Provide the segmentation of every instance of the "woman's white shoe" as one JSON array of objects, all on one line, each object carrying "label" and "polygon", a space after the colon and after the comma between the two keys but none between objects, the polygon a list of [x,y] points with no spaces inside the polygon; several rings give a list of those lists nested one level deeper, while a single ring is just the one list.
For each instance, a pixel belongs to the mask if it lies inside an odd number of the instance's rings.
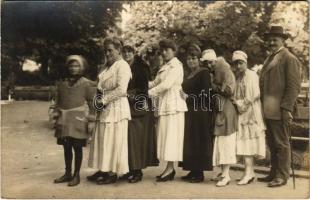
[{"label": "woman's white shoe", "polygon": [[245,185],[249,184],[255,180],[255,176],[251,176],[253,177],[244,177],[236,184],[239,185]]},{"label": "woman's white shoe", "polygon": [[228,185],[231,179],[229,178],[231,177],[224,177],[223,179],[217,182],[216,186],[218,187],[222,187]]}]

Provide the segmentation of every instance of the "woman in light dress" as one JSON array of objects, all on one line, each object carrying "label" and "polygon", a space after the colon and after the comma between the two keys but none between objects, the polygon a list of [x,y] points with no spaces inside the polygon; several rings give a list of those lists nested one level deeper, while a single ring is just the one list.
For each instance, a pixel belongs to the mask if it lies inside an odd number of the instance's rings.
[{"label": "woman in light dress", "polygon": [[117,175],[124,174],[129,172],[128,159],[128,122],[131,118],[129,105],[127,97],[127,89],[129,81],[131,78],[131,70],[129,64],[123,60],[121,55],[122,51],[122,43],[117,37],[113,37],[109,38],[106,38],[103,43],[104,50],[107,61],[107,66],[98,76],[99,80],[97,89],[103,94],[96,97],[96,106],[100,108],[104,108],[99,117],[97,116],[98,119],[92,139],[89,157],[89,167],[100,170],[87,179],[97,181],[97,184],[108,184],[115,183],[117,179]]},{"label": "woman in light dress", "polygon": [[177,48],[174,42],[167,39],[159,41],[160,51],[165,62],[161,67],[157,73],[155,80],[149,83],[148,95],[156,101],[156,108],[155,115],[158,116],[157,137],[157,155],[159,160],[168,162],[164,171],[160,175],[156,177],[158,182],[163,182],[174,179],[175,173],[174,166],[174,162],[182,161],[183,157],[184,122],[184,112],[188,110],[184,99],[181,95],[182,86],[181,85],[183,81],[183,68],[182,64],[175,56]]},{"label": "woman in light dress", "polygon": [[238,119],[237,145],[236,147],[238,156],[242,156],[244,160],[245,167],[245,171],[243,176],[237,185],[245,185],[250,183],[254,181],[255,177],[254,168],[254,157],[260,158],[264,158],[266,149],[265,144],[265,127],[262,114],[260,98],[259,79],[255,72],[247,68],[247,54],[242,51],[235,51],[232,57],[233,65],[233,69],[236,79],[236,88],[234,96],[234,104],[235,104],[239,114]]}]

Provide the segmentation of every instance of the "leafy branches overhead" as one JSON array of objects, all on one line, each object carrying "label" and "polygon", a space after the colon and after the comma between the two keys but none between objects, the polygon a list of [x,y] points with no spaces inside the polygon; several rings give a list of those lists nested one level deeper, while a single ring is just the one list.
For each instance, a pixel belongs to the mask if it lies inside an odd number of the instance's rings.
[{"label": "leafy branches overhead", "polygon": [[[31,57],[36,61],[41,63],[43,72],[47,73],[47,63],[49,59],[52,63],[62,59],[69,54],[81,54],[87,57],[92,67],[100,62],[100,52],[96,41],[106,36],[111,29],[118,30],[115,25],[116,21],[119,17],[122,6],[121,2],[103,1],[63,1],[59,2],[55,1],[22,1],[20,2],[6,2],[2,3],[2,25],[2,56],[5,56],[15,62],[21,61],[26,57]],[[6,62],[1,65],[6,67]]]},{"label": "leafy branches overhead", "polygon": [[[283,18],[292,18],[292,15],[288,16],[286,10],[290,7],[295,7],[295,14],[293,18],[302,18],[302,27],[306,30],[306,20],[309,20],[307,13],[309,8],[307,2],[299,3],[290,2],[284,3],[275,2],[227,1],[208,2],[196,1],[192,2],[184,1],[173,1],[171,2],[137,2],[131,3],[130,13],[132,13],[132,17],[127,23],[125,31],[125,39],[136,45],[137,48],[140,52],[148,43],[152,43],[162,37],[166,37],[174,39],[179,46],[183,46],[190,42],[197,42],[203,49],[210,48],[214,48],[218,54],[230,58],[233,51],[239,49],[246,51],[249,55],[249,59],[250,65],[261,64],[267,56],[265,54],[266,50],[262,35],[269,29],[269,25],[274,21],[283,22]],[[309,54],[309,50],[302,44],[308,45],[308,41],[309,33],[304,31],[297,36],[294,41],[299,42],[294,44],[299,56],[303,58],[302,54]],[[275,20],[277,18],[281,19]]]}]

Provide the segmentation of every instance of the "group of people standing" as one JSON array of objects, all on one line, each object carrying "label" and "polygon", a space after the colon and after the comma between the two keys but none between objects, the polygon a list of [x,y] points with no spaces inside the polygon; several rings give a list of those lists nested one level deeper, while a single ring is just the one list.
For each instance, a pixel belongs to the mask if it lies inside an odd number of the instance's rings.
[{"label": "group of people standing", "polygon": [[[239,50],[233,52],[231,65],[222,57],[217,57],[215,51],[211,49],[202,51],[198,45],[190,44],[187,49],[186,64],[190,72],[185,78],[183,65],[176,56],[177,46],[172,40],[164,39],[159,42],[159,52],[152,55],[160,59],[155,78],[146,62],[135,54],[134,47],[127,45],[123,46],[122,42],[114,37],[104,39],[103,46],[107,61],[104,69],[99,73],[97,84],[83,77],[87,65],[82,56],[73,55],[68,57],[66,63],[68,67],[69,77],[57,83],[56,107],[58,119],[56,129],[57,143],[63,145],[66,170],[65,174],[53,182],[57,183],[68,182],[69,186],[79,185],[80,179],[79,173],[82,160],[82,147],[86,145],[87,139],[91,135],[90,151],[88,163],[89,167],[99,170],[94,174],[86,178],[99,184],[110,184],[120,180],[126,180],[130,183],[141,182],[143,175],[142,168],[159,165],[159,160],[167,163],[164,171],[156,177],[156,181],[161,182],[173,180],[175,176],[175,162],[189,173],[180,179],[193,183],[203,182],[204,178],[204,171],[212,171],[214,166],[220,166],[222,172],[213,180],[217,181],[216,186],[220,187],[228,185],[231,179],[229,173],[230,165],[237,163],[237,156],[244,158],[245,172],[238,182],[238,186],[248,184],[255,180],[254,165],[254,157],[264,158],[266,153],[265,136],[265,116],[268,132],[267,137],[271,152],[272,167],[270,176],[259,180],[270,182],[268,186],[272,187],[284,185],[288,179],[289,157],[287,150],[289,146],[287,135],[283,135],[284,126],[291,118],[294,103],[298,94],[299,84],[298,60],[283,46],[285,35],[279,31],[279,27],[273,27],[266,36],[272,47],[278,45],[266,61],[260,77],[247,67],[247,54]],[[93,102],[96,110],[95,118],[90,115],[85,117],[85,101],[91,107]],[[75,169],[72,176],[72,150],[75,152]],[[89,134],[87,124],[95,123],[93,130]],[[277,84],[270,81],[273,77],[281,79]],[[273,119],[271,111],[282,114]],[[97,89],[95,97],[92,89],[95,84]],[[280,100],[273,98],[275,94]]]}]

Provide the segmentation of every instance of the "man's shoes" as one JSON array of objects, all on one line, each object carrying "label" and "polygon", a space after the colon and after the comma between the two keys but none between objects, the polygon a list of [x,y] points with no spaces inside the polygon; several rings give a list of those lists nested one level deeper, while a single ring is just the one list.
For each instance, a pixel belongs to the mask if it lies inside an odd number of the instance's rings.
[{"label": "man's shoes", "polygon": [[280,178],[276,178],[274,179],[270,182],[268,183],[268,187],[279,187],[287,184],[287,180],[285,180]]},{"label": "man's shoes", "polygon": [[269,176],[257,178],[257,181],[260,182],[271,182],[274,178],[272,176],[268,175]]}]

